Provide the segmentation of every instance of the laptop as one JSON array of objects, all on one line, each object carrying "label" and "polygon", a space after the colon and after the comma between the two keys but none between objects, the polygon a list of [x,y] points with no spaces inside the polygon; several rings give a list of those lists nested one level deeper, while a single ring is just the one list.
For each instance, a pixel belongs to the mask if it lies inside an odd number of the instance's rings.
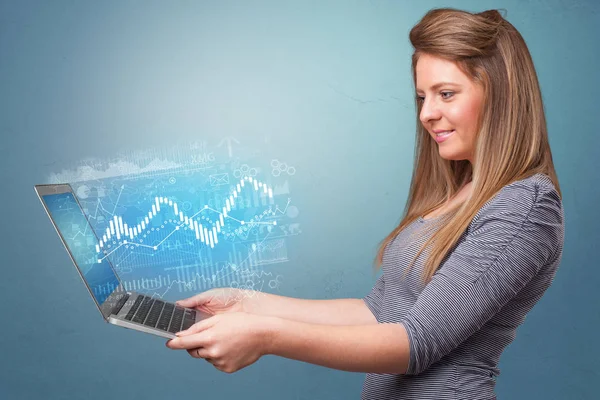
[{"label": "laptop", "polygon": [[115,239],[101,242],[93,231],[88,219],[69,184],[53,184],[49,185],[35,185],[35,190],[62,242],[102,316],[106,322],[122,327],[144,332],[170,339],[176,337],[175,333],[188,328],[196,322],[212,316],[200,311],[177,306],[173,303],[132,291],[125,288],[114,269],[108,257],[109,247],[119,245]]}]

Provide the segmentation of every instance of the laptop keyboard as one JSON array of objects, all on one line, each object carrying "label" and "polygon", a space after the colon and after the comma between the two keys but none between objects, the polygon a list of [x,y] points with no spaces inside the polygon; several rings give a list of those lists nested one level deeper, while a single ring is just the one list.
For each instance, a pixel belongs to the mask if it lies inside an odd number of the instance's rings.
[{"label": "laptop keyboard", "polygon": [[182,308],[174,305],[173,303],[169,303],[143,295],[138,295],[133,305],[125,317],[126,320],[173,333],[188,329],[195,323],[196,311]]}]

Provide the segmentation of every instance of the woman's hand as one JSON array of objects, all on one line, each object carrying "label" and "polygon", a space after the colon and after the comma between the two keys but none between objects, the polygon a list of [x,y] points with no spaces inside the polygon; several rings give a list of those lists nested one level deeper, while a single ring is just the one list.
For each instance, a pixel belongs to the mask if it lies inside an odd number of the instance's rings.
[{"label": "woman's hand", "polygon": [[234,312],[225,314],[215,315],[195,324],[187,330],[177,333],[178,337],[167,342],[167,347],[174,349],[186,349],[193,358],[204,358],[218,369],[227,373],[233,373],[255,362],[268,351],[268,346],[271,341],[270,335],[273,318],[255,315],[242,312]]},{"label": "woman's hand", "polygon": [[228,312],[242,312],[247,311],[244,307],[244,300],[251,295],[249,291],[233,288],[214,288],[186,299],[177,301],[176,304],[183,307],[192,308],[207,313],[211,315],[220,314]]}]

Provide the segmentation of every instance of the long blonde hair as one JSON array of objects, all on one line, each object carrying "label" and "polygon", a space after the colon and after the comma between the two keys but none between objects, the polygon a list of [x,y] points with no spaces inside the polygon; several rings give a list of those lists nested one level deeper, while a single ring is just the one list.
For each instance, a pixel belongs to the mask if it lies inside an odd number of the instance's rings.
[{"label": "long blonde hair", "polygon": [[530,53],[520,33],[494,9],[475,14],[450,8],[432,9],[411,29],[409,37],[414,49],[412,60],[413,81],[416,88],[416,64],[421,54],[426,54],[454,62],[472,80],[483,87],[484,95],[482,107],[479,115],[473,165],[467,160],[447,160],[440,157],[435,143],[418,118],[421,111],[421,103],[416,98],[417,124],[414,166],[407,203],[400,223],[381,243],[376,259],[376,268],[381,266],[385,248],[400,231],[420,217],[438,208],[455,195],[465,183],[472,181],[472,192],[466,200],[442,216],[439,227],[423,245],[407,268],[411,268],[418,256],[431,244],[430,250],[422,275],[423,282],[427,283],[456,244],[480,208],[506,185],[539,173],[544,173],[551,179],[558,193],[562,197],[550,150],[542,98],[537,76]]}]

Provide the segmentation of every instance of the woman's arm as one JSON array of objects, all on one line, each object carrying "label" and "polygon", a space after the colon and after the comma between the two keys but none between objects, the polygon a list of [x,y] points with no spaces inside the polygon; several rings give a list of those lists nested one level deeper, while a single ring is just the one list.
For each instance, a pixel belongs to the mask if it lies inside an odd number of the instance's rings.
[{"label": "woman's arm", "polygon": [[408,335],[402,324],[380,324],[341,326],[314,324],[239,312],[219,314],[201,321],[186,330],[176,333],[178,337],[167,342],[167,347],[174,349],[186,349],[192,357],[205,359],[222,371],[231,373],[241,369],[257,361],[263,355],[271,354],[336,369],[355,372],[402,374],[408,369],[410,347]]},{"label": "woman's arm", "polygon": [[295,321],[316,324],[339,325],[360,325],[377,324],[377,320],[362,299],[348,298],[344,299],[318,300],[300,299],[265,293],[255,292],[255,294],[244,298],[243,309],[247,312],[259,315],[277,317]]},{"label": "woman's arm", "polygon": [[383,324],[348,326],[334,326],[310,324],[274,318],[270,320],[267,329],[265,349],[266,354],[271,354],[336,369],[354,372],[375,373],[404,374],[407,369],[409,360],[409,340],[406,332],[402,324]]}]

